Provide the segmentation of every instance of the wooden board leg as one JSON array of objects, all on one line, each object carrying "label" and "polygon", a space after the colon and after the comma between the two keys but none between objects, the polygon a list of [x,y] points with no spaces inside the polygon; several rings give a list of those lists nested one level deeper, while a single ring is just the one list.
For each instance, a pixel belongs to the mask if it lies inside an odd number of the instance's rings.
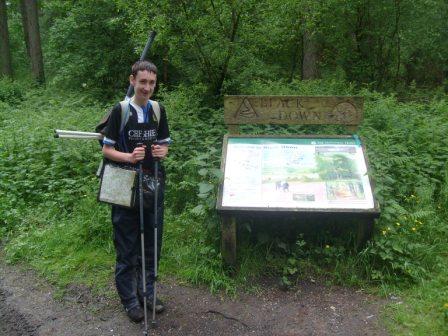
[{"label": "wooden board leg", "polygon": [[225,264],[232,266],[236,266],[236,220],[234,216],[223,216],[221,224],[221,253]]},{"label": "wooden board leg", "polygon": [[356,249],[358,250],[362,249],[370,238],[372,237],[373,233],[374,220],[373,218],[369,218],[365,220],[358,223],[357,237],[356,242]]}]

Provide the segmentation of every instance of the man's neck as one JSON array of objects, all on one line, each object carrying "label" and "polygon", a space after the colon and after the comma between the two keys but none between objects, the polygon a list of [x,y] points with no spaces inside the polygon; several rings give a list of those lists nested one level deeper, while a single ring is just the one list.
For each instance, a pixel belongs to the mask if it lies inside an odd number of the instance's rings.
[{"label": "man's neck", "polygon": [[144,97],[143,100],[141,97],[140,99],[135,96],[132,99],[134,103],[142,107],[144,107],[147,105],[147,101]]}]

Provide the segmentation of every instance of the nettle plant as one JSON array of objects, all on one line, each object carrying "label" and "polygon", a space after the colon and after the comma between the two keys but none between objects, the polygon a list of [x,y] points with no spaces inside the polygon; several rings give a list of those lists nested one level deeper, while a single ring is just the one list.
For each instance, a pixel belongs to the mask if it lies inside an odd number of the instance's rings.
[{"label": "nettle plant", "polygon": [[362,132],[367,141],[368,154],[375,184],[376,197],[382,208],[381,216],[377,223],[377,235],[363,253],[372,280],[396,280],[404,278],[413,281],[424,277],[441,263],[440,258],[446,248],[448,233],[444,208],[446,177],[446,164],[448,157],[448,141],[445,136],[448,129],[447,108],[446,103],[433,102],[429,104],[399,104],[392,96],[373,100],[367,103],[367,117]]}]

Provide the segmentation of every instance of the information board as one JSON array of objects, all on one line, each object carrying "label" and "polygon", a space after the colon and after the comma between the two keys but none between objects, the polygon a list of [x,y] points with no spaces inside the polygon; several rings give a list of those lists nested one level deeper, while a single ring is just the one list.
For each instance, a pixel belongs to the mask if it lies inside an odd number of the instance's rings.
[{"label": "information board", "polygon": [[248,136],[226,135],[224,139],[222,168],[224,172],[224,180],[221,187],[217,206],[218,210],[242,209],[249,210],[253,209],[318,210],[334,211],[348,210],[373,212],[377,211],[367,170],[367,166],[363,147],[359,139],[351,136],[318,137],[312,136],[290,137]]}]

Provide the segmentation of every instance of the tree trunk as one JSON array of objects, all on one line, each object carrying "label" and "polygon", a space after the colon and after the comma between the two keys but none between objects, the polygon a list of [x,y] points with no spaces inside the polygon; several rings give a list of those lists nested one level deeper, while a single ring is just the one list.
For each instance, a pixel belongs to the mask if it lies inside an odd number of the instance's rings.
[{"label": "tree trunk", "polygon": [[29,49],[32,71],[34,77],[38,83],[43,84],[45,81],[42,52],[41,46],[41,42],[39,30],[38,13],[37,0],[21,0],[23,8],[25,14],[24,21],[26,21],[24,27],[24,31],[28,30],[28,37]]},{"label": "tree trunk", "polygon": [[31,57],[29,42],[29,35],[27,22],[28,22],[27,16],[27,12],[25,8],[25,1],[20,0],[22,1],[19,2],[20,11],[22,19],[22,23],[24,35],[24,38],[27,52],[28,58],[32,58]]},{"label": "tree trunk", "polygon": [[241,13],[233,9],[232,12],[232,20],[231,33],[229,37],[229,45],[226,56],[222,65],[220,75],[217,81],[215,89],[214,88],[215,95],[220,95],[225,78],[227,74],[230,60],[233,55],[234,49],[234,44],[240,21]]},{"label": "tree trunk", "polygon": [[169,50],[170,49],[166,48],[164,53],[163,62],[163,80],[166,86],[167,84],[168,86],[168,73],[169,55]]},{"label": "tree trunk", "polygon": [[396,45],[397,59],[397,63],[395,75],[395,88],[397,87],[399,80],[400,71],[401,63],[401,48],[400,27],[400,17],[401,13],[400,0],[395,0],[395,27]]},{"label": "tree trunk", "polygon": [[305,31],[303,37],[303,50],[302,73],[302,79],[305,80],[310,79],[314,79],[318,78],[317,59],[317,54],[318,50],[316,41],[310,32]]},{"label": "tree trunk", "polygon": [[1,70],[0,75],[4,75],[10,77],[13,75],[12,70],[11,54],[10,49],[8,29],[7,20],[7,11],[6,4],[5,0],[0,0],[0,60]]},{"label": "tree trunk", "polygon": [[299,30],[299,26],[296,29],[296,37],[294,40],[293,49],[291,55],[291,64],[289,78],[289,82],[292,82],[297,69],[298,63],[300,63],[300,46],[302,38],[301,34]]}]

